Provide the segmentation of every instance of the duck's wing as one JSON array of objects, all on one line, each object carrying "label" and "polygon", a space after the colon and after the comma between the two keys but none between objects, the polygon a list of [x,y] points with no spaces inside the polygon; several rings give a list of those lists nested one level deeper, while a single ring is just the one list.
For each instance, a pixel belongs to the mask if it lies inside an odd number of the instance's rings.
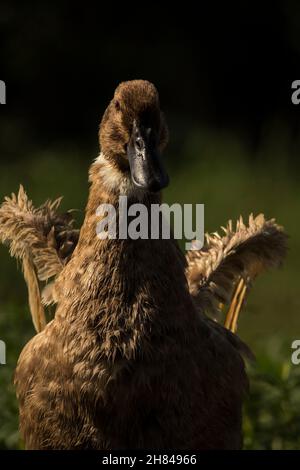
[{"label": "duck's wing", "polygon": [[216,319],[220,319],[220,313],[225,306],[229,306],[225,320],[225,327],[236,333],[238,316],[247,294],[256,276],[266,269],[279,266],[285,258],[287,247],[287,236],[282,227],[276,224],[274,219],[266,220],[262,213],[255,218],[250,214],[248,225],[244,224],[242,217],[237,221],[235,230],[231,221],[229,221],[226,228],[221,227],[225,234],[221,236],[217,233],[206,235],[206,243],[202,250],[190,250],[187,255],[187,275],[190,291],[199,307],[211,315]]},{"label": "duck's wing", "polygon": [[[46,321],[41,292],[42,285],[55,278],[69,260],[77,243],[79,235],[79,230],[74,229],[73,210],[62,214],[57,213],[62,197],[52,201],[48,200],[36,209],[28,198],[24,188],[20,186],[18,194],[13,193],[10,197],[6,197],[0,208],[0,241],[9,245],[11,256],[21,260],[25,279],[28,287],[29,303],[33,321],[36,330],[41,331],[45,325]],[[51,303],[52,299],[51,291],[52,281],[45,287],[44,303]]]}]

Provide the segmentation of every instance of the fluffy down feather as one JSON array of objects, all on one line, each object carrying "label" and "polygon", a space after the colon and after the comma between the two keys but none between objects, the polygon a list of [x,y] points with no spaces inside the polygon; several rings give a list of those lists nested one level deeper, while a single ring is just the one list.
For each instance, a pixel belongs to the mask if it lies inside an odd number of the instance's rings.
[{"label": "fluffy down feather", "polygon": [[[54,201],[47,200],[44,204],[36,209],[21,185],[17,194],[12,193],[11,197],[6,197],[0,208],[0,241],[9,245],[11,256],[21,260],[25,278],[28,288],[29,301],[33,322],[37,331],[41,331],[46,323],[45,313],[41,301],[39,281],[46,281],[60,273],[63,267],[67,262],[78,240],[79,231],[73,228],[72,210],[61,215],[56,213],[62,198],[58,198]],[[51,298],[50,283],[47,287],[48,303]]]},{"label": "fluffy down feather", "polygon": [[[219,318],[220,305],[229,304],[233,302],[238,302],[238,295],[242,294],[241,303],[246,293],[257,275],[269,268],[280,266],[286,254],[287,248],[287,236],[282,227],[276,224],[274,219],[266,220],[262,213],[255,218],[250,214],[248,225],[244,224],[242,217],[237,221],[235,231],[231,220],[229,221],[226,228],[222,227],[225,235],[221,237],[217,232],[210,235],[206,233],[206,243],[203,249],[198,251],[189,251],[187,255],[187,275],[190,291],[199,306],[215,318]],[[233,331],[237,330],[234,324]]]}]

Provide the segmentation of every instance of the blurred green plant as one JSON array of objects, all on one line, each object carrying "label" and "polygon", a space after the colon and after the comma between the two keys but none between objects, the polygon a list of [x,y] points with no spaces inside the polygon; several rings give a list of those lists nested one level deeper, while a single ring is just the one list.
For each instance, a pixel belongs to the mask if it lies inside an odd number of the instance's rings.
[{"label": "blurred green plant", "polygon": [[0,335],[6,344],[6,365],[0,365],[0,449],[11,449],[20,448],[20,440],[18,430],[18,409],[13,382],[13,374],[21,348],[30,338],[33,334],[33,329],[31,323],[30,315],[28,308],[16,303],[7,303],[0,306]]},{"label": "blurred green plant", "polygon": [[290,350],[290,345],[284,344],[278,339],[271,342],[270,346],[260,353],[256,364],[249,367],[250,385],[250,394],[244,408],[244,449],[281,450],[291,450],[300,449],[300,366],[293,365],[286,353]]}]

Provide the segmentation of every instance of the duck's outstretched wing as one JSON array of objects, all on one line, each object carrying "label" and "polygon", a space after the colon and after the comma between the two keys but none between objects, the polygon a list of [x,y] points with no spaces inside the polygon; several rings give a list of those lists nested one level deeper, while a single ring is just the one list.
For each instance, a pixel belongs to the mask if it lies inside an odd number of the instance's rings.
[{"label": "duck's outstretched wing", "polygon": [[[79,231],[73,228],[74,221],[72,211],[61,214],[57,213],[62,198],[53,201],[47,200],[44,204],[37,208],[33,206],[22,186],[20,186],[18,194],[13,193],[10,197],[6,197],[0,208],[0,241],[9,245],[11,256],[21,260],[25,279],[28,287],[29,303],[33,321],[36,331],[41,331],[46,324],[46,320],[40,292],[41,283],[57,276],[68,261],[78,241]],[[51,284],[47,284],[45,292],[45,303],[51,303]]]},{"label": "duck's outstretched wing", "polygon": [[188,266],[187,275],[190,291],[199,306],[217,320],[224,305],[230,305],[225,320],[225,327],[236,333],[238,316],[248,291],[255,277],[266,269],[279,266],[285,257],[287,249],[287,236],[282,227],[276,224],[274,219],[267,221],[262,213],[255,218],[250,214],[248,225],[244,224],[242,217],[237,221],[235,231],[230,220],[226,228],[222,227],[225,235],[221,236],[217,233],[206,235],[206,243],[202,250],[189,251],[187,255]]}]

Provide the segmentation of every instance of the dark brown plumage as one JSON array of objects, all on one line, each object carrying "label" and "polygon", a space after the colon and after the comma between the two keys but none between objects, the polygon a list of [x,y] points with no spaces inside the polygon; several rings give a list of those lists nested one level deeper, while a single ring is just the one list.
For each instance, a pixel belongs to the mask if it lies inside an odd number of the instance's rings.
[{"label": "dark brown plumage", "polygon": [[[217,277],[222,285],[221,263],[212,264],[211,271],[192,255],[189,267],[175,240],[112,239],[103,241],[96,237],[96,210],[100,203],[107,202],[117,205],[120,193],[128,195],[129,204],[142,201],[147,206],[160,201],[160,193],[136,188],[132,181],[132,167],[126,157],[126,150],[132,137],[133,122],[137,123],[142,139],[149,137],[149,147],[162,150],[167,140],[167,128],[159,107],[158,95],[153,85],[145,81],[132,81],[120,85],[103,118],[100,130],[101,156],[91,165],[90,176],[91,185],[85,218],[78,241],[69,221],[63,218],[62,229],[57,231],[58,222],[50,204],[49,224],[37,224],[39,210],[30,209],[25,193],[6,201],[0,210],[1,239],[10,243],[12,253],[31,263],[29,269],[37,280],[28,286],[37,305],[41,305],[37,281],[54,278],[50,296],[57,304],[55,318],[26,345],[20,356],[15,376],[15,381],[20,410],[20,428],[27,449],[115,449],[119,448],[238,449],[242,446],[242,401],[247,388],[247,378],[241,353],[247,349],[237,337],[207,317],[199,298],[217,293],[211,288]],[[147,178],[143,173],[140,184],[163,184],[164,179],[157,166],[151,166]],[[65,244],[56,240],[61,238],[71,241],[68,254],[75,248],[70,259],[59,248]],[[235,272],[232,278],[235,283],[239,264],[225,261],[227,283],[231,266]],[[27,202],[19,213],[17,208],[20,197]],[[246,256],[244,252],[239,274],[244,273]],[[26,225],[27,213],[31,213],[31,221]],[[43,268],[42,258],[50,262]],[[258,246],[250,255],[257,256]]]}]

